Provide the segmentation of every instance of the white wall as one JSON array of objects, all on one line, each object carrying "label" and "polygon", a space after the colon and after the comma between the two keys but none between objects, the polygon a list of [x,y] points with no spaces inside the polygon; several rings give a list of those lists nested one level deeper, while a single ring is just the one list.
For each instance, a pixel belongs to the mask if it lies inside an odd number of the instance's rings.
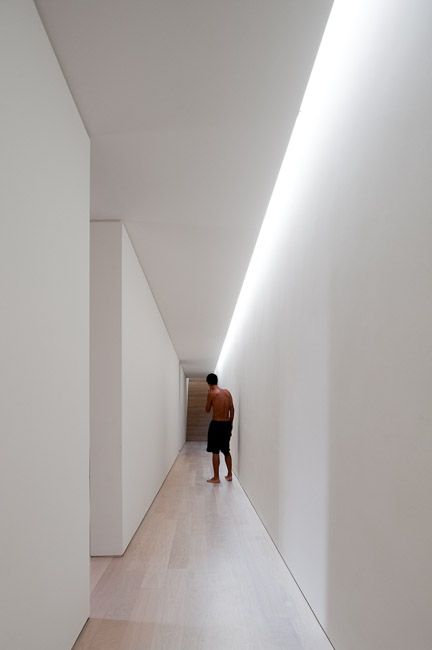
[{"label": "white wall", "polygon": [[185,377],[154,299],[125,229],[121,222],[93,222],[91,231],[92,261],[91,267],[92,281],[91,329],[92,333],[91,396],[91,549],[93,555],[119,555],[123,553],[165,478],[185,440]]},{"label": "white wall", "polygon": [[0,204],[1,222],[0,255],[1,312],[0,361],[1,438],[0,469],[1,521],[0,544],[0,647],[10,650],[69,650],[88,617],[88,549],[88,373],[89,141],[32,1],[13,0],[0,2],[0,69],[1,85],[0,122]]},{"label": "white wall", "polygon": [[122,226],[120,222],[105,222],[101,224],[93,222],[91,226],[90,285],[90,320],[91,324],[90,349],[90,486],[91,553],[105,555],[113,554],[113,547],[119,555],[123,546],[122,519],[122,442],[121,437],[122,415],[122,342]]},{"label": "white wall", "polygon": [[432,4],[426,0],[396,3],[389,0],[336,0],[330,22],[286,157],[218,367],[222,384],[232,389],[238,406],[234,449],[238,445],[237,467],[240,479],[335,647],[341,650],[428,650],[432,644],[432,565],[431,561],[432,427],[432,300],[432,183],[432,70],[430,59]]},{"label": "white wall", "polygon": [[176,353],[143,272],[124,227],[122,227],[122,355],[123,373],[122,377],[123,509],[123,546],[126,547],[152,502],[185,440],[184,403],[185,398],[182,392],[185,381]]}]

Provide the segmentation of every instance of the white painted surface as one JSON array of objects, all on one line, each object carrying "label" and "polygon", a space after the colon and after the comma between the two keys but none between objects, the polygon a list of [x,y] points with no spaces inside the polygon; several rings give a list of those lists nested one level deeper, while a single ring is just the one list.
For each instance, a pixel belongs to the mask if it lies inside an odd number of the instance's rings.
[{"label": "white painted surface", "polygon": [[91,325],[90,366],[90,432],[91,550],[91,555],[102,555],[119,554],[123,545],[122,522],[122,442],[121,438],[122,424],[122,255],[122,225],[118,222],[101,224],[91,223],[91,266],[90,321]]},{"label": "white painted surface", "polygon": [[431,643],[432,565],[429,558],[432,540],[432,453],[431,350],[432,312],[432,188],[430,180],[432,157],[432,74],[430,40],[432,5],[426,0],[405,3],[339,0],[335,3],[330,23],[284,164],[219,365],[222,383],[233,390],[237,405],[238,470],[243,485],[336,648],[346,650],[429,650]]},{"label": "white painted surface", "polygon": [[214,367],[300,103],[330,9],[332,0],[166,0],[162,2],[138,2],[134,0],[94,0],[85,3],[66,0],[35,0],[92,139],[92,218],[124,221],[186,374],[204,376]]},{"label": "white painted surface", "polygon": [[123,549],[126,547],[143,518],[185,441],[185,425],[184,412],[185,396],[183,390],[185,379],[177,356],[129,238],[123,226],[122,231],[122,420],[123,530]]},{"label": "white painted surface", "polygon": [[88,408],[89,196],[89,141],[33,3],[26,0],[13,0],[0,3],[0,75],[2,82],[0,113],[0,210],[1,214],[0,261],[1,324],[0,351],[1,448],[0,459],[1,528],[0,537],[0,647],[9,650],[69,650],[87,618],[89,609],[88,494]]},{"label": "white painted surface", "polygon": [[92,239],[92,345],[91,512],[91,555],[121,555],[124,551],[161,485],[185,440],[185,377],[143,272],[140,266],[125,229],[120,222],[92,222]]}]

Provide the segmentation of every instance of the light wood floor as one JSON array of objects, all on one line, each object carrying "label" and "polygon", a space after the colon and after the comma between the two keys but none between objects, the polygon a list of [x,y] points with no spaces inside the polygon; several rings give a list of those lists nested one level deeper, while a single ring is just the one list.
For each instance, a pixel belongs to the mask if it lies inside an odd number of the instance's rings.
[{"label": "light wood floor", "polygon": [[236,479],[230,484],[223,479],[220,486],[205,483],[210,474],[210,457],[202,443],[191,442],[186,444],[124,556],[120,558],[96,558],[92,560],[92,584],[91,617],[72,650],[330,650],[331,646],[314,618],[260,521]]}]

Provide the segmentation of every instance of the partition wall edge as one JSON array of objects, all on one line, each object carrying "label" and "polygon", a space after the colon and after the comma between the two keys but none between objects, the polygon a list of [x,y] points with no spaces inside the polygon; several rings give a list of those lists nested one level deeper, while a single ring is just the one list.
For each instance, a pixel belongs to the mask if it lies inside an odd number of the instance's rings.
[{"label": "partition wall edge", "polygon": [[91,497],[91,554],[95,556],[123,554],[165,478],[185,440],[185,376],[158,308],[124,225],[119,221],[93,220],[91,224],[91,457],[90,465]]},{"label": "partition wall edge", "polygon": [[1,518],[0,647],[10,650],[70,650],[89,614],[89,324],[89,207],[90,149],[87,135],[33,2],[26,0],[0,2],[0,76],[2,80],[0,170],[0,205],[2,234],[0,242],[1,326],[0,348],[1,364],[0,395],[2,415],[0,469]]}]

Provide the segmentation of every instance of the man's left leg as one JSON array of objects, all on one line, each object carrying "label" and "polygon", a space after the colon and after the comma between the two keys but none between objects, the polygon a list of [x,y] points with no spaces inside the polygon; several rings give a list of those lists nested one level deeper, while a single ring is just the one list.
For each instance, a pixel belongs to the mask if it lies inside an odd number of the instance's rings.
[{"label": "man's left leg", "polygon": [[207,480],[207,482],[212,483],[220,483],[219,474],[219,469],[220,463],[219,452],[217,453],[212,453],[213,476],[212,478]]}]

